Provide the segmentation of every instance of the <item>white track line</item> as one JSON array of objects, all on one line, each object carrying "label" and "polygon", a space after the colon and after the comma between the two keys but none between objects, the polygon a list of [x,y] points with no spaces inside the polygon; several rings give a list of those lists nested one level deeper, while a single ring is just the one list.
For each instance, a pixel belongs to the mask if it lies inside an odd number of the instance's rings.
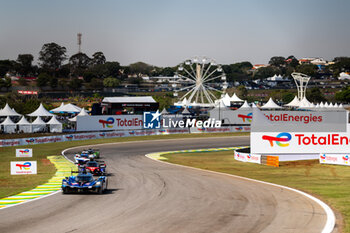
[{"label": "white track line", "polygon": [[262,181],[248,178],[235,175],[218,172],[192,167],[176,164],[163,161],[162,161],[151,157],[149,156],[154,153],[151,153],[144,155],[148,158],[156,161],[170,165],[188,168],[216,174],[229,176],[254,182],[260,183],[285,189],[292,191],[293,191],[306,197],[312,200],[318,204],[323,208],[326,213],[327,217],[327,220],[325,225],[322,231],[322,233],[331,233],[333,230],[335,226],[335,217],[334,213],[330,207],[322,201],[313,196],[299,190],[285,186],[280,185]]}]

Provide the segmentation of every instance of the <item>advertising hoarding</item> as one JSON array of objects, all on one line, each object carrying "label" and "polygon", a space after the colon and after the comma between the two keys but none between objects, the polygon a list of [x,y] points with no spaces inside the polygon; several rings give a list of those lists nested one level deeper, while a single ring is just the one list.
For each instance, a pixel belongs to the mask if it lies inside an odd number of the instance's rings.
[{"label": "advertising hoarding", "polygon": [[309,132],[255,132],[250,135],[252,153],[284,154],[317,153],[330,153],[334,152],[343,153],[350,153],[350,134],[345,132],[346,133],[339,133],[329,132],[325,133],[321,132],[317,132],[313,133]]},{"label": "advertising hoarding", "polygon": [[102,115],[100,116],[77,116],[77,131],[90,131],[111,130],[134,130],[143,128],[143,115]]},{"label": "advertising hoarding", "polygon": [[25,148],[27,149],[16,149],[16,157],[32,157],[33,155],[33,150],[29,148]]},{"label": "advertising hoarding", "polygon": [[322,153],[319,157],[319,162],[322,164],[330,164],[343,165],[350,166],[350,154],[329,154]]},{"label": "advertising hoarding", "polygon": [[11,161],[11,175],[20,175],[33,174],[37,174],[37,162],[35,161]]}]

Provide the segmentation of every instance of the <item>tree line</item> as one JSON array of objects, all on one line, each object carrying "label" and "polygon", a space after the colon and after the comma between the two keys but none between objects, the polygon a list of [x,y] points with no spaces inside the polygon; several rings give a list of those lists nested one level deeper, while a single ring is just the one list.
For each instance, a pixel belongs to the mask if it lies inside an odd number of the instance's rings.
[{"label": "tree line", "polygon": [[[91,57],[84,53],[78,53],[68,57],[66,48],[53,42],[43,45],[38,58],[38,65],[33,65],[34,57],[32,54],[19,54],[16,60],[0,60],[0,78],[0,87],[11,88],[11,80],[5,75],[8,73],[20,77],[19,84],[26,87],[28,81],[23,77],[37,77],[36,85],[41,88],[49,85],[52,89],[61,88],[68,88],[72,90],[78,90],[84,85],[86,89],[96,90],[105,87],[117,87],[123,82],[138,84],[142,82],[142,76],[173,76],[177,70],[177,66],[171,67],[157,67],[141,62],[134,63],[127,66],[121,66],[119,62],[115,61],[107,61],[102,51],[95,52]],[[257,69],[253,69],[253,65],[248,61],[224,65],[222,67],[226,74],[228,82],[257,79],[263,80],[276,74],[288,77],[293,72],[300,72],[315,77],[326,75],[337,77],[341,71],[350,71],[350,57],[337,57],[333,59],[334,64],[325,67],[320,70],[316,65],[310,64],[300,64],[297,58],[291,55],[287,57],[277,56],[272,57],[269,62],[269,66]]]}]

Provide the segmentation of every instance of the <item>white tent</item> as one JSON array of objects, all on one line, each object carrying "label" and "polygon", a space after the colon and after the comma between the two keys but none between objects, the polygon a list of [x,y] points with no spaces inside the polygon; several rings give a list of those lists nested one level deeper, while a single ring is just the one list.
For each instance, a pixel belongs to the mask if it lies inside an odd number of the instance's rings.
[{"label": "white tent", "polygon": [[1,110],[0,111],[0,116],[21,116],[21,115],[17,113],[14,109],[11,109],[9,105],[6,103],[5,107]]},{"label": "white tent", "polygon": [[300,102],[298,98],[297,97],[296,95],[293,100],[289,103],[284,106],[293,107],[298,107],[300,104]]},{"label": "white tent", "polygon": [[16,124],[11,120],[9,116],[0,124],[3,126],[3,129],[5,133],[15,133],[16,129]]},{"label": "white tent", "polygon": [[282,107],[278,105],[273,101],[271,97],[270,98],[266,104],[261,107],[263,109],[281,109]]},{"label": "white tent", "polygon": [[32,132],[39,132],[44,130],[46,126],[46,123],[42,120],[40,116],[39,116],[35,119],[36,120],[32,122]]},{"label": "white tent", "polygon": [[62,123],[59,122],[56,118],[56,116],[54,116],[46,123],[48,124],[50,128],[50,132],[56,132],[54,133],[61,132],[62,132]]},{"label": "white tent", "polygon": [[17,124],[18,126],[19,132],[27,133],[31,133],[32,131],[32,124],[26,120],[27,119],[23,116]]},{"label": "white tent", "polygon": [[244,100],[240,99],[235,93],[231,96],[230,101],[233,102],[244,102]]},{"label": "white tent", "polygon": [[42,102],[39,107],[33,112],[29,114],[26,115],[33,117],[38,116],[54,116],[53,114],[48,111],[43,107]]},{"label": "white tent", "polygon": [[246,100],[245,102],[244,100],[244,104],[238,109],[243,110],[247,110],[251,109],[251,108]]},{"label": "white tent", "polygon": [[70,104],[67,104],[62,107],[62,111],[60,112],[73,113],[80,113],[82,109],[82,108],[79,107],[73,104],[69,103]]},{"label": "white tent", "polygon": [[299,108],[305,108],[303,109],[314,108],[315,106],[315,105],[307,100],[305,96],[300,102],[299,104]]},{"label": "white tent", "polygon": [[168,114],[168,112],[165,107],[161,112],[162,115]]},{"label": "white tent", "polygon": [[230,96],[226,93],[224,97],[219,100],[223,102],[222,103],[226,106],[231,106],[231,100]]},{"label": "white tent", "polygon": [[182,111],[182,114],[190,114],[189,110],[186,108]]},{"label": "white tent", "polygon": [[75,122],[77,120],[77,116],[84,116],[89,115],[87,111],[86,112],[85,108],[82,108],[82,109],[78,115],[74,117],[69,119],[69,121],[71,121]]},{"label": "white tent", "polygon": [[63,111],[64,103],[62,102],[60,106],[55,108],[51,110],[49,111],[53,113],[58,113]]}]

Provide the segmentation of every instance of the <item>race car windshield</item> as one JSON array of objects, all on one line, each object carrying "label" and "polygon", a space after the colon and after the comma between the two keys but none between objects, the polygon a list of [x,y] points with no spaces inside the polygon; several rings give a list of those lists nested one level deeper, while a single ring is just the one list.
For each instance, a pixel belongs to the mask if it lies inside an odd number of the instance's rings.
[{"label": "race car windshield", "polygon": [[92,175],[90,174],[81,174],[77,176],[76,179],[77,182],[87,182],[92,180]]},{"label": "race car windshield", "polygon": [[83,154],[79,155],[82,157],[86,157],[87,159],[88,155],[89,154]]},{"label": "race car windshield", "polygon": [[97,162],[88,162],[87,165],[89,167],[98,167],[98,166]]}]

